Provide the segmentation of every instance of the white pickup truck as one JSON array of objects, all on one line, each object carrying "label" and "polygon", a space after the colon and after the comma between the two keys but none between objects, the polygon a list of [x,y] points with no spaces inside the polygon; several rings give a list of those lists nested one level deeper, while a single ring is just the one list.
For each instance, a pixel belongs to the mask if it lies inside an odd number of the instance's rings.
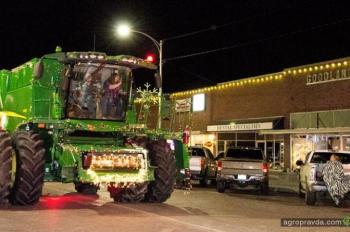
[{"label": "white pickup truck", "polygon": [[299,159],[296,163],[297,166],[300,166],[299,185],[299,196],[303,198],[305,194],[305,201],[307,205],[315,205],[317,198],[317,193],[322,193],[327,192],[327,188],[323,180],[322,174],[322,170],[332,154],[337,154],[340,158],[343,165],[345,175],[350,175],[350,152],[335,152],[324,150],[316,150],[310,152],[306,155],[305,162]]},{"label": "white pickup truck", "polygon": [[189,147],[190,160],[189,162],[190,166],[191,178],[193,180],[199,180],[202,187],[206,187],[209,182],[215,180],[216,176],[216,162],[212,153],[209,149],[204,147],[198,146],[193,146]]}]

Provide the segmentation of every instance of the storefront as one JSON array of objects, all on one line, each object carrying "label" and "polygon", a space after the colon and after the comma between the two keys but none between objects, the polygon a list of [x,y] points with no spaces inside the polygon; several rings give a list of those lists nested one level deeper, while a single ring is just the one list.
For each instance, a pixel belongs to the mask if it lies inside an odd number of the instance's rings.
[{"label": "storefront", "polygon": [[263,152],[272,166],[284,166],[284,135],[260,135],[258,131],[265,129],[265,130],[269,129],[280,128],[281,126],[279,122],[281,121],[279,116],[278,119],[268,122],[242,123],[233,123],[225,125],[211,125],[207,126],[207,131],[215,134],[214,138],[217,138],[215,142],[216,154],[222,151],[225,151],[229,146],[242,147],[257,147],[261,148]]},{"label": "storefront", "polygon": [[323,111],[309,112],[293,113],[290,117],[291,120],[290,125],[292,129],[276,130],[262,130],[258,133],[265,136],[282,136],[289,139],[290,147],[290,159],[291,169],[296,169],[296,160],[304,160],[308,152],[315,150],[348,151],[350,151],[350,109],[343,109],[345,110]]},{"label": "storefront", "polygon": [[[254,146],[262,149],[272,166],[293,170],[297,159],[304,159],[307,153],[312,150],[350,150],[350,144],[350,78],[350,57],[295,67],[287,68],[279,72],[220,83],[216,85],[172,94],[171,99],[175,102],[191,98],[194,103],[195,96],[201,96],[201,107],[193,107],[185,113],[176,113],[182,116],[169,128],[182,128],[186,125],[190,126],[192,131],[198,131],[191,136],[193,145],[208,145],[214,154],[226,150],[228,146]],[[280,125],[275,125],[277,120]]]}]

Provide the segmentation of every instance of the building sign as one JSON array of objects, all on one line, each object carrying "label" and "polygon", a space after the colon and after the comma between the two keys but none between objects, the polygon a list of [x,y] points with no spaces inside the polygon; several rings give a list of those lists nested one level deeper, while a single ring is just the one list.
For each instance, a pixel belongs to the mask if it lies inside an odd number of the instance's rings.
[{"label": "building sign", "polygon": [[236,124],[218,125],[211,125],[207,126],[207,131],[233,131],[252,130],[273,129],[273,123],[271,122],[265,122],[261,123],[257,123],[241,124]]},{"label": "building sign", "polygon": [[202,93],[200,94],[193,95],[193,109],[192,107],[193,112],[204,111],[205,109],[205,94]]},{"label": "building sign", "polygon": [[191,98],[188,98],[184,99],[176,100],[175,104],[175,108],[176,112],[187,112],[191,110]]},{"label": "building sign", "polygon": [[336,81],[350,79],[350,68],[344,68],[340,69],[332,69],[319,72],[310,74],[306,76],[306,85],[318,84],[323,83],[334,81]]}]

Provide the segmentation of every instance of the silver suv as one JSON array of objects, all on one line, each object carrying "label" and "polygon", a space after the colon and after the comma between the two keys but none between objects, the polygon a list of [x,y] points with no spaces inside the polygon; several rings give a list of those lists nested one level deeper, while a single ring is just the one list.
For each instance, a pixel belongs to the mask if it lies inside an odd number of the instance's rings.
[{"label": "silver suv", "polygon": [[300,167],[299,182],[299,197],[305,197],[305,201],[307,205],[313,205],[316,203],[317,193],[321,193],[328,192],[327,188],[323,180],[322,174],[322,170],[332,154],[336,154],[340,157],[343,164],[344,172],[345,175],[350,175],[350,152],[335,152],[324,150],[317,150],[309,152],[306,156],[305,161],[299,160],[295,164]]}]

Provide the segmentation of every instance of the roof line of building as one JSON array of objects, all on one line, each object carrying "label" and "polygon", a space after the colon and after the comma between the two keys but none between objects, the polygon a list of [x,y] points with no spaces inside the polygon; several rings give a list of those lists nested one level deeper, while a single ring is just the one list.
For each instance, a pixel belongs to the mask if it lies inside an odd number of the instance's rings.
[{"label": "roof line of building", "polygon": [[201,93],[209,92],[223,89],[231,87],[235,87],[242,86],[248,84],[261,83],[270,81],[275,80],[280,80],[287,75],[308,74],[306,73],[324,71],[338,67],[348,67],[348,64],[350,64],[350,57],[345,57],[343,58],[335,59],[316,63],[299,66],[287,68],[279,72],[270,73],[257,76],[239,79],[225,82],[219,83],[215,85],[201,88],[184,91],[177,92],[170,94],[170,98],[179,97],[183,97],[187,95],[191,95]]}]

